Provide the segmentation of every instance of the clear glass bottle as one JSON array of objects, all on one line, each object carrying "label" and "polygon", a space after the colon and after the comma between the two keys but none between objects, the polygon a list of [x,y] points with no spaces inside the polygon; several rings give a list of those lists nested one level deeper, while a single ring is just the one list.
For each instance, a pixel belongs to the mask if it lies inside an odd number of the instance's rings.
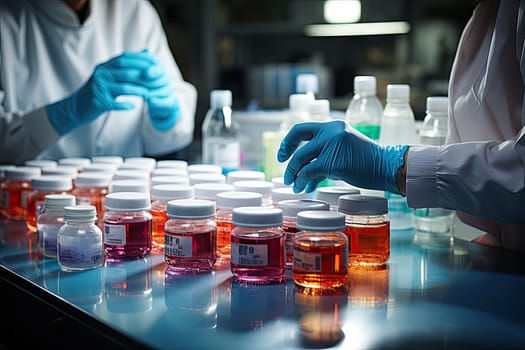
[{"label": "clear glass bottle", "polygon": [[150,212],[152,216],[152,252],[156,253],[164,251],[164,245],[165,225],[168,220],[167,213],[167,205],[169,201],[180,199],[192,199],[194,196],[194,188],[188,185],[174,184],[166,184],[162,185],[157,185],[153,186],[151,193],[152,202]]},{"label": "clear glass bottle", "polygon": [[167,210],[168,220],[165,227],[165,260],[168,265],[167,273],[177,274],[206,272],[212,269],[216,260],[216,229],[215,216],[216,210],[215,203],[211,201],[191,199],[181,200],[168,201]]},{"label": "clear glass bottle", "polygon": [[112,174],[110,173],[99,172],[95,173],[87,173],[83,172],[76,177],[75,182],[75,187],[71,192],[76,198],[76,205],[93,205],[96,207],[98,218],[98,225],[103,228],[103,218],[105,211],[104,203],[105,197],[108,193],[109,184],[112,178]]},{"label": "clear glass bottle", "polygon": [[302,211],[297,214],[297,227],[298,231],[293,238],[293,265],[292,274],[294,282],[298,285],[304,287],[330,289],[344,286],[348,269],[348,262],[349,242],[345,232],[345,215],[328,210],[324,211]]},{"label": "clear glass bottle", "polygon": [[236,280],[249,282],[260,283],[282,282],[285,269],[284,242],[285,237],[282,228],[282,210],[278,208],[262,207],[239,207],[233,209],[232,216],[232,224],[236,227],[232,230],[231,237],[231,271]]},{"label": "clear glass bottle", "polygon": [[388,204],[386,198],[360,195],[344,195],[339,197],[338,210],[346,216],[346,233],[350,243],[349,257],[348,262],[350,266],[370,266],[386,264],[390,257],[390,223],[388,215]]},{"label": "clear glass bottle", "polygon": [[210,107],[204,119],[202,127],[202,146],[203,150],[202,157],[202,162],[206,164],[213,164],[222,166],[224,173],[239,169],[240,165],[240,143],[237,134],[237,128],[232,119],[232,94],[230,90],[213,90],[210,94]]},{"label": "clear glass bottle", "polygon": [[360,190],[352,187],[336,186],[329,186],[327,187],[320,187],[315,190],[314,197],[315,199],[323,201],[328,202],[330,206],[330,210],[334,211],[338,211],[338,203],[339,197],[343,195],[356,194],[360,194]]},{"label": "clear glass bottle", "polygon": [[72,178],[64,176],[48,175],[42,175],[31,180],[31,185],[32,191],[27,196],[27,211],[26,226],[29,232],[36,232],[37,228],[36,222],[43,210],[45,197],[48,194],[70,193],[73,188]]},{"label": "clear glass bottle", "polygon": [[[426,115],[420,130],[419,135],[421,144],[435,146],[440,146],[445,144],[448,131],[448,97],[436,96],[427,97],[426,104]],[[452,228],[454,216],[454,211],[441,208],[419,208],[414,210],[414,218],[413,216],[414,229],[421,232],[436,233],[452,236]]]},{"label": "clear glass bottle", "polygon": [[220,263],[229,263],[231,255],[231,232],[233,228],[232,221],[232,212],[234,208],[248,206],[262,206],[262,194],[254,192],[232,191],[218,193],[216,196],[216,202],[217,246],[217,250],[218,258]]},{"label": "clear glass bottle", "polygon": [[102,231],[96,224],[97,217],[96,208],[90,205],[75,205],[64,207],[64,224],[57,233],[57,261],[62,271],[79,271],[101,267],[104,263],[103,244]]},{"label": "clear glass bottle", "polygon": [[[387,102],[384,109],[380,133],[379,143],[383,145],[396,145],[400,144],[413,145],[418,144],[418,140],[414,113],[410,104],[410,86],[405,84],[389,84],[387,87]],[[390,221],[392,230],[404,230],[413,228],[412,218],[413,212],[408,206],[406,197],[385,191],[385,196],[388,200]]]},{"label": "clear glass bottle", "polygon": [[110,261],[115,261],[139,258],[150,253],[152,246],[152,216],[149,211],[151,207],[150,197],[148,193],[134,192],[118,192],[108,194],[105,199],[105,205],[106,211],[104,217],[104,248],[106,259]]},{"label": "clear glass bottle", "polygon": [[64,225],[64,207],[75,205],[75,197],[70,194],[47,194],[45,198],[42,212],[39,216],[36,223],[38,236],[38,244],[40,252],[46,257],[53,258],[57,258],[57,236],[59,229]]},{"label": "clear glass bottle", "polygon": [[383,114],[383,107],[379,99],[376,94],[376,76],[354,76],[354,94],[347,107],[345,115],[347,123],[362,133],[375,141],[379,140],[382,114]]},{"label": "clear glass bottle", "polygon": [[308,199],[292,199],[290,200],[283,200],[278,202],[277,207],[283,211],[283,224],[282,228],[285,233],[285,250],[286,264],[287,268],[291,268],[293,265],[293,242],[296,232],[298,232],[297,223],[297,214],[302,211],[311,210],[309,211],[318,210],[326,211],[330,210],[329,204],[323,201]]},{"label": "clear glass bottle", "polygon": [[17,166],[14,168],[4,169],[4,180],[1,185],[2,199],[2,213],[8,220],[19,221],[24,221],[27,217],[27,197],[32,190],[31,187],[31,180],[41,175],[41,169],[37,167],[21,166]]}]

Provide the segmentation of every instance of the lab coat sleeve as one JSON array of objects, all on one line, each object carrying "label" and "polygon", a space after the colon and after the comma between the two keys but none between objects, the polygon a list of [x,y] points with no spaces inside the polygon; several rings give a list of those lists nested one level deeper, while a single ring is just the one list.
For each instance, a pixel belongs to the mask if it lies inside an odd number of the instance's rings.
[{"label": "lab coat sleeve", "polygon": [[412,147],[409,151],[407,165],[407,198],[409,206],[414,208],[427,207],[438,207],[457,210],[473,216],[482,217],[500,222],[525,222],[525,128],[521,129],[515,140],[497,141],[469,142],[457,143],[439,147]]},{"label": "lab coat sleeve", "polygon": [[0,164],[22,164],[24,160],[36,158],[35,157],[41,152],[53,144],[58,140],[59,136],[52,126],[43,107],[27,113],[7,113],[1,104],[3,93],[0,89]]},{"label": "lab coat sleeve", "polygon": [[145,2],[145,11],[150,11],[150,34],[148,40],[148,49],[152,51],[161,61],[166,69],[170,77],[178,99],[180,108],[180,115],[174,127],[167,131],[160,131],[154,128],[149,120],[148,113],[145,114],[142,135],[144,147],[144,154],[152,156],[158,156],[177,151],[189,145],[193,139],[194,125],[194,121],[197,99],[197,92],[194,86],[190,83],[184,80],[168,45],[167,39],[160,20],[157,13],[149,3]]}]

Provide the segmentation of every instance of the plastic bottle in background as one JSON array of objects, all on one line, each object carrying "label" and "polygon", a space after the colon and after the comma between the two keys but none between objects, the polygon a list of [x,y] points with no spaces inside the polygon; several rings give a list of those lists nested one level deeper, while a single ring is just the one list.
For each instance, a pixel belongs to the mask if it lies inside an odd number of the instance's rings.
[{"label": "plastic bottle in background", "polygon": [[296,80],[296,93],[301,94],[309,94],[311,99],[315,99],[315,95],[319,92],[319,80],[318,76],[314,73],[303,73],[297,75]]},{"label": "plastic bottle in background", "polygon": [[289,97],[289,108],[287,116],[280,125],[278,131],[267,131],[263,133],[263,140],[264,154],[263,169],[266,175],[266,179],[269,180],[274,177],[283,176],[287,163],[288,162],[281,163],[277,161],[277,153],[281,142],[291,128],[297,123],[305,121],[309,119],[309,105],[314,99],[313,94],[291,94]]},{"label": "plastic bottle in background", "polygon": [[[418,142],[414,112],[410,104],[410,87],[406,84],[389,84],[387,87],[387,101],[384,109],[383,114],[380,132],[379,143],[383,145],[414,144]],[[412,209],[408,207],[406,197],[388,192],[385,192],[385,196],[388,200],[388,209],[390,220],[391,230],[398,230],[409,229],[413,228],[412,219]]]},{"label": "plastic bottle in background", "polygon": [[205,117],[202,127],[202,162],[206,164],[213,164],[221,166],[225,174],[232,170],[238,170],[240,166],[240,143],[237,134],[237,129],[233,122],[232,115],[232,94],[230,90],[212,90],[210,96],[210,108]]},{"label": "plastic bottle in background", "polygon": [[[419,133],[419,138],[420,144],[437,146],[444,145],[448,131],[448,97],[438,96],[427,97],[426,104],[426,115]],[[450,236],[452,233],[452,227],[454,215],[454,211],[440,208],[419,208],[414,211],[414,228],[418,231],[444,234]]]},{"label": "plastic bottle in background", "polygon": [[354,79],[354,94],[348,105],[346,112],[346,119],[347,123],[365,135],[374,140],[378,141],[380,133],[381,121],[383,111],[383,107],[379,99],[376,94],[376,87],[377,85],[375,76],[356,76]]}]

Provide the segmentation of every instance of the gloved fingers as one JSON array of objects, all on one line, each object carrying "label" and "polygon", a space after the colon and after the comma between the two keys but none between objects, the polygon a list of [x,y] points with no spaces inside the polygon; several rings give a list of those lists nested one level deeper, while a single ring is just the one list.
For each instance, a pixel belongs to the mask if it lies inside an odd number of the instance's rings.
[{"label": "gloved fingers", "polygon": [[123,95],[139,96],[145,99],[149,98],[149,90],[146,88],[140,85],[129,83],[110,83],[105,87],[111,96],[115,98],[115,97]]},{"label": "gloved fingers", "polygon": [[125,52],[122,54],[111,59],[105,63],[101,65],[114,68],[128,68],[134,69],[145,70],[153,66],[158,64],[157,59],[146,51],[142,51],[140,52]]},{"label": "gloved fingers", "polygon": [[176,108],[164,109],[156,109],[154,110],[150,109],[150,119],[153,126],[157,129],[162,131],[166,131],[172,128],[175,124],[179,118],[180,114],[180,110],[177,104]]},{"label": "gloved fingers", "polygon": [[323,123],[311,122],[301,123],[295,124],[281,142],[280,147],[278,151],[277,158],[280,162],[286,161],[302,142],[312,139],[314,135],[318,132],[322,124]]},{"label": "gloved fingers", "polygon": [[175,97],[175,92],[171,84],[167,84],[169,85],[164,85],[160,87],[150,89],[150,95],[152,98],[161,99],[169,99],[173,100]]},{"label": "gloved fingers", "polygon": [[303,171],[302,169],[319,155],[319,151],[317,146],[315,142],[312,141],[307,143],[296,151],[288,163],[284,176],[284,183],[288,185],[297,181],[296,177],[297,177],[299,173]]},{"label": "gloved fingers", "polygon": [[310,193],[316,190],[318,184],[326,178],[327,177],[321,176],[309,181],[306,186],[305,191],[306,193]]},{"label": "gloved fingers", "polygon": [[[302,167],[300,171],[294,181],[294,192],[302,192],[306,187],[307,191],[310,187],[314,186],[314,190],[318,182],[325,178],[324,177],[320,162],[319,160],[315,159]],[[309,185],[311,181],[313,184]]]},{"label": "gloved fingers", "polygon": [[175,94],[172,94],[168,96],[163,96],[151,95],[149,96],[148,103],[150,107],[154,107],[156,109],[162,109],[171,110],[175,108],[179,108],[179,102]]},{"label": "gloved fingers", "polygon": [[131,102],[127,101],[113,101],[111,104],[110,108],[107,109],[110,110],[131,110],[135,108],[135,104]]}]

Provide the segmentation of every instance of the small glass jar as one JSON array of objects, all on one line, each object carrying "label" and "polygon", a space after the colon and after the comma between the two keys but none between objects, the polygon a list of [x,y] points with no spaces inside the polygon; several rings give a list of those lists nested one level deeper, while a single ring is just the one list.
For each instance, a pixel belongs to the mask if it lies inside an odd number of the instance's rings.
[{"label": "small glass jar", "polygon": [[99,226],[103,228],[103,218],[105,211],[104,205],[105,197],[108,193],[108,187],[112,177],[112,173],[84,173],[77,175],[75,182],[75,189],[71,192],[76,198],[76,204],[81,205],[93,205],[97,208],[98,222]]},{"label": "small glass jar", "polygon": [[339,197],[338,206],[338,211],[346,215],[346,232],[350,242],[349,261],[349,265],[356,266],[364,266],[383,265],[389,260],[390,254],[390,223],[388,215],[388,202],[386,198],[360,195],[344,195]]},{"label": "small glass jar", "polygon": [[151,194],[152,202],[150,212],[152,215],[152,251],[155,253],[164,251],[165,237],[165,225],[168,220],[167,213],[167,204],[170,200],[185,199],[192,199],[194,195],[194,189],[192,186],[179,184],[166,184],[153,186]]},{"label": "small glass jar", "polygon": [[345,195],[351,195],[360,194],[360,190],[356,188],[341,186],[330,186],[326,187],[319,187],[315,190],[314,197],[315,199],[324,201],[330,203],[330,210],[334,211],[338,211],[338,201],[340,196]]},{"label": "small glass jar", "polygon": [[293,264],[293,240],[296,232],[298,232],[296,219],[299,212],[307,210],[320,210],[327,211],[331,209],[328,203],[323,201],[308,199],[293,199],[291,200],[287,200],[279,201],[277,205],[283,212],[283,230],[285,233],[285,250],[286,264],[287,268],[292,268]]},{"label": "small glass jar", "polygon": [[231,237],[231,272],[238,281],[261,283],[282,282],[282,277],[285,270],[284,241],[285,237],[282,228],[282,224],[283,218],[281,209],[270,207],[239,207],[233,209],[232,216],[232,224],[236,227],[232,230]]},{"label": "small glass jar", "polygon": [[38,218],[43,210],[44,202],[46,194],[54,194],[69,193],[73,188],[72,178],[64,176],[48,175],[43,175],[32,179],[31,184],[32,191],[27,195],[27,214],[26,225],[29,232],[36,232],[37,229],[36,224]]},{"label": "small glass jar", "polygon": [[42,212],[39,216],[36,223],[38,235],[38,243],[40,252],[46,257],[52,258],[56,258],[57,254],[57,235],[59,230],[64,224],[64,207],[75,205],[75,196],[68,194],[47,194],[45,198]]},{"label": "small glass jar", "polygon": [[110,261],[115,261],[139,258],[145,256],[151,251],[152,245],[152,216],[149,210],[151,207],[150,197],[148,193],[134,192],[117,192],[108,194],[105,199],[105,204],[106,212],[104,216],[104,247],[106,259]]},{"label": "small glass jar", "polygon": [[219,260],[224,263],[228,262],[229,264],[231,253],[231,233],[233,228],[232,221],[232,212],[234,208],[246,206],[262,206],[262,195],[254,192],[229,191],[216,194],[216,202],[217,246],[217,252]]},{"label": "small glass jar", "polygon": [[169,201],[167,207],[168,220],[165,227],[165,260],[168,265],[167,273],[177,274],[206,272],[211,270],[216,260],[216,233],[215,214],[216,210],[214,201],[190,199],[184,200],[182,199]]},{"label": "small glass jar", "polygon": [[15,221],[24,221],[27,217],[27,197],[32,190],[31,187],[31,180],[41,175],[41,169],[37,167],[21,166],[17,166],[17,167],[4,170],[4,180],[1,185],[2,197],[2,203],[0,207],[2,211],[2,213],[7,219]]},{"label": "small glass jar", "polygon": [[338,288],[344,285],[348,269],[348,239],[344,232],[345,228],[345,216],[341,213],[330,211],[319,211],[302,211],[297,214],[297,226],[298,230],[293,240],[293,267],[292,274],[295,283],[300,286],[314,288]]},{"label": "small glass jar", "polygon": [[104,263],[102,231],[95,223],[97,219],[96,208],[93,206],[74,205],[64,207],[64,224],[57,233],[57,261],[62,271],[79,271],[101,267]]}]

